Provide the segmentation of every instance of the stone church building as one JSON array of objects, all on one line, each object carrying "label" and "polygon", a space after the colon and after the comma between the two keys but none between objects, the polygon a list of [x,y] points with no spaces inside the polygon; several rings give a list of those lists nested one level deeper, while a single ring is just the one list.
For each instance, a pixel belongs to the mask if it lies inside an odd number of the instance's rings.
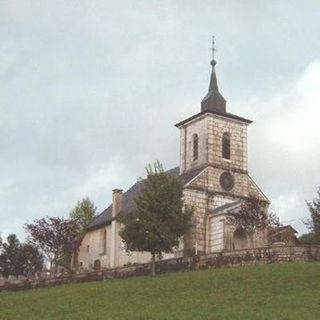
[{"label": "stone church building", "polygon": [[[180,130],[180,166],[170,170],[166,173],[176,176],[183,182],[185,203],[193,205],[195,209],[193,220],[193,226],[174,253],[164,255],[164,258],[176,257],[192,252],[198,254],[245,248],[250,246],[248,237],[243,229],[235,230],[234,226],[229,224],[226,217],[240,209],[242,203],[252,195],[265,202],[267,208],[270,202],[250,176],[248,171],[247,142],[247,128],[253,122],[245,118],[227,112],[225,99],[219,91],[215,69],[216,62],[214,58],[211,62],[212,70],[208,92],[202,101],[200,112],[174,125]],[[118,222],[114,219],[118,213],[129,214],[134,210],[134,198],[141,189],[143,182],[139,181],[124,193],[119,189],[113,190],[113,203],[99,215],[88,225],[86,234],[82,242],[78,256],[79,267],[85,269],[121,266],[130,263],[149,262],[150,257],[149,253],[141,252],[135,252],[127,253],[118,233],[121,227]],[[254,235],[254,247],[267,246],[267,233],[263,231]]]}]

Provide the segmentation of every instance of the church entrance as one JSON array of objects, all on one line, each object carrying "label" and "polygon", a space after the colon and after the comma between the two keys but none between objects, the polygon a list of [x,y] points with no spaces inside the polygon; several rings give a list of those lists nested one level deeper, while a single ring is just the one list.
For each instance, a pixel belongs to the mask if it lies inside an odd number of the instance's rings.
[{"label": "church entrance", "polygon": [[233,245],[234,249],[244,249],[249,247],[249,238],[245,229],[236,229],[233,235]]}]

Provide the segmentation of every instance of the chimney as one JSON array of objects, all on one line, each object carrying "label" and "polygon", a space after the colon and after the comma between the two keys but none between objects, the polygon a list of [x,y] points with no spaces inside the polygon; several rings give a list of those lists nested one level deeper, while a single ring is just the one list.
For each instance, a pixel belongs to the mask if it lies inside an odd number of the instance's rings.
[{"label": "chimney", "polygon": [[121,189],[114,189],[113,192],[112,210],[112,217],[114,217],[118,214],[119,214],[122,208],[122,200],[123,190]]}]

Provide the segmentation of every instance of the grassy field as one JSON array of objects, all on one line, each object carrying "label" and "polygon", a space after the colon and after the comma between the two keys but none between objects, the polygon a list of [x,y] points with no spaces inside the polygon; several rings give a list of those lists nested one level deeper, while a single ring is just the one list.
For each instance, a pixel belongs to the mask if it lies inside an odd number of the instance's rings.
[{"label": "grassy field", "polygon": [[0,320],[53,319],[128,319],[132,320],[153,319],[191,319],[195,320],[208,319],[212,320],[217,319],[269,319],[300,319],[320,319],[320,263],[290,263],[259,266],[232,268],[167,274],[154,277],[142,277],[126,279],[118,279],[101,282],[67,285],[52,288],[12,293],[0,293]]}]

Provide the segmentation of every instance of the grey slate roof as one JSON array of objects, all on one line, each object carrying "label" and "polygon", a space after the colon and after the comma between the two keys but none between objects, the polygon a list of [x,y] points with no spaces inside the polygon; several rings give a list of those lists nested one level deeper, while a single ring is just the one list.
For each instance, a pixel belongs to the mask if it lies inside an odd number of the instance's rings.
[{"label": "grey slate roof", "polygon": [[201,103],[201,111],[208,111],[210,110],[225,113],[226,111],[226,101],[219,91],[217,82],[217,78],[215,70],[216,61],[213,59],[211,62],[212,68],[210,80],[209,88],[208,92],[204,98]]},{"label": "grey slate roof", "polygon": [[[139,192],[142,188],[143,184],[143,179],[137,182],[123,194],[122,203],[122,214],[127,214],[135,210],[135,206],[134,199]],[[109,224],[112,220],[112,204],[108,207],[100,214],[87,226],[87,230],[93,230],[99,228],[104,225]],[[183,185],[187,183],[197,176],[204,169],[203,167],[193,170],[179,176],[179,166],[170,170],[166,171],[167,174],[177,177],[182,180]]]}]

